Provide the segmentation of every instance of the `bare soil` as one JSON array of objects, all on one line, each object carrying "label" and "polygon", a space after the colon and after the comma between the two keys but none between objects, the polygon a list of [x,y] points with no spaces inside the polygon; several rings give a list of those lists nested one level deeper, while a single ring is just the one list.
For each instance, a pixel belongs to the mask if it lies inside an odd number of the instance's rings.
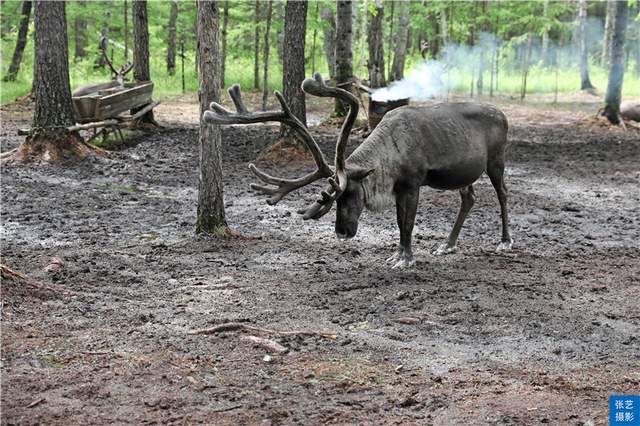
[{"label": "bare soil", "polygon": [[[608,394],[638,392],[640,388],[640,139],[638,134],[583,124],[591,109],[534,108],[503,105],[511,121],[508,181],[514,250],[500,255],[493,252],[499,240],[499,209],[494,191],[485,177],[476,185],[477,201],[463,229],[457,253],[437,258],[429,252],[445,239],[459,206],[457,193],[423,189],[415,233],[416,267],[406,271],[391,270],[384,260],[392,254],[398,239],[394,211],[362,215],[358,237],[345,243],[334,238],[331,213],[318,222],[304,222],[294,211],[314,197],[312,187],[271,207],[247,188],[252,179],[247,166],[278,135],[276,126],[225,127],[223,141],[228,222],[241,237],[221,239],[194,236],[197,171],[196,130],[184,109],[165,104],[155,115],[167,128],[133,137],[118,152],[74,163],[3,168],[2,173],[2,263],[27,275],[33,281],[2,279],[2,424],[340,424],[530,425],[535,424],[600,425],[608,423]],[[28,107],[2,109],[1,151],[17,146],[16,128],[28,126]],[[234,330],[211,335],[196,335],[189,332],[231,322],[272,330],[270,332]],[[263,168],[293,176],[312,166],[298,162],[262,163]],[[311,129],[329,153],[338,130],[324,127]],[[251,335],[269,339],[287,348],[285,353],[275,353],[245,338]],[[323,332],[328,336],[276,332]],[[362,139],[352,137],[351,149]]]}]

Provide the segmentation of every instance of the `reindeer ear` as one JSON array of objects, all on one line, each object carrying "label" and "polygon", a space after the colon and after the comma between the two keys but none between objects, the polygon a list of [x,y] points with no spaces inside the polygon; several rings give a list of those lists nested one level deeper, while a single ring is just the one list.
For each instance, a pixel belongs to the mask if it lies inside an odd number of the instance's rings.
[{"label": "reindeer ear", "polygon": [[347,174],[349,179],[358,180],[362,180],[375,171],[375,169],[369,169],[358,167],[354,168],[348,168]]}]

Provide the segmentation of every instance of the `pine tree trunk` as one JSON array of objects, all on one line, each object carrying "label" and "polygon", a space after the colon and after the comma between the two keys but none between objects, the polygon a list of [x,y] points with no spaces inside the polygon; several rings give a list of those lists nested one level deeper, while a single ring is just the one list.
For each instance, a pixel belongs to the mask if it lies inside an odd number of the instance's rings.
[{"label": "pine tree trunk", "polygon": [[620,124],[620,112],[621,94],[624,75],[624,49],[626,32],[628,17],[628,1],[617,1],[616,5],[614,31],[612,39],[611,54],[611,62],[607,90],[605,98],[605,107],[603,115],[607,117],[612,124]]},{"label": "pine tree trunk", "polygon": [[[134,43],[134,50],[133,54],[134,66],[133,74],[136,82],[143,82],[150,81],[149,48],[148,20],[147,13],[147,4],[146,0],[133,0],[132,5],[132,12]],[[153,115],[153,111],[148,111],[139,121],[143,123],[149,123],[156,124]],[[145,106],[142,107],[132,110],[134,113]]]},{"label": "pine tree trunk", "polygon": [[[485,54],[485,46],[480,46],[480,58],[478,68],[478,75],[476,87],[478,96],[483,96],[484,80]],[[482,11],[483,17],[487,18],[486,17],[488,10],[488,0],[483,0],[482,5]],[[485,22],[483,26],[482,31],[489,32]],[[480,38],[480,43],[482,43],[482,38]]]},{"label": "pine tree trunk", "polygon": [[369,74],[369,86],[373,88],[385,87],[386,83],[384,71],[385,70],[384,61],[383,29],[384,15],[384,10],[382,0],[375,0],[375,15],[371,17],[368,36],[369,56],[368,66]]},{"label": "pine tree trunk", "polygon": [[336,59],[335,55],[336,45],[336,24],[333,12],[327,5],[323,3],[321,11],[321,14],[323,22],[323,48],[327,62],[329,77],[332,81],[335,79],[336,71]]},{"label": "pine tree trunk", "polygon": [[587,42],[586,24],[587,12],[587,0],[579,0],[578,23],[579,42],[580,60],[581,85],[580,90],[590,90],[594,89],[589,77],[588,49]]},{"label": "pine tree trunk", "polygon": [[221,65],[221,87],[225,87],[225,74],[226,70],[227,48],[227,30],[229,14],[228,12],[229,8],[229,0],[224,0],[223,13],[222,38],[222,52],[220,61]]},{"label": "pine tree trunk", "polygon": [[[353,30],[352,11],[353,3],[349,0],[337,0],[336,27],[336,33],[340,35],[336,40],[336,86],[346,90],[352,91],[353,69],[353,52],[352,48]],[[335,115],[341,117],[346,114],[348,107],[336,98],[335,103]]]},{"label": "pine tree trunk", "polygon": [[[110,34],[110,30],[109,25],[111,17],[110,2],[106,2],[104,5],[104,11],[102,28],[101,33],[101,38],[109,40]],[[107,67],[107,62],[104,55],[100,55],[98,59],[98,66],[103,67]]]},{"label": "pine tree trunk", "polygon": [[264,41],[263,66],[263,86],[262,109],[266,110],[267,105],[267,101],[269,93],[269,86],[268,82],[269,76],[269,64],[270,42],[270,31],[272,12],[272,0],[268,0],[265,27]]},{"label": "pine tree trunk", "polygon": [[440,35],[443,49],[445,48],[448,40],[447,37],[447,12],[445,7],[440,13]]},{"label": "pine tree trunk", "polygon": [[75,35],[74,40],[74,59],[84,58],[86,55],[87,22],[85,17],[86,15],[86,1],[79,1],[78,5],[80,9],[74,21],[74,31]]},{"label": "pine tree trunk", "polygon": [[409,2],[400,2],[399,5],[397,33],[396,31],[395,49],[393,63],[389,80],[391,81],[404,79],[404,71],[409,31]]},{"label": "pine tree trunk", "polygon": [[33,121],[33,128],[43,128],[48,132],[75,124],[68,70],[66,14],[64,2],[53,2],[40,0],[36,1],[35,14],[35,41],[36,45],[35,68],[35,107]]},{"label": "pine tree trunk", "polygon": [[124,36],[124,61],[128,63],[129,57],[128,58],[129,51],[129,30],[128,7],[127,0],[124,0],[124,7],[123,11],[124,21],[124,30],[123,28]]},{"label": "pine tree trunk", "polygon": [[[207,123],[201,119],[199,134],[199,187],[196,226],[196,233],[223,235],[227,232],[224,207],[222,171],[221,144],[221,131],[219,126]],[[200,104],[200,118],[207,109],[210,103],[214,101],[219,101],[220,85],[220,71],[218,35],[218,2],[212,1],[198,1],[198,23],[197,27],[200,76],[199,100]]]},{"label": "pine tree trunk", "polygon": [[360,42],[360,53],[359,66],[358,79],[362,80],[364,74],[365,60],[365,51],[366,47],[367,33],[368,9],[368,0],[364,0],[363,10],[361,16]]},{"label": "pine tree trunk", "polygon": [[[288,0],[285,7],[284,50],[283,54],[284,58],[283,67],[283,95],[290,107],[292,112],[302,123],[306,125],[306,110],[305,95],[301,88],[301,84],[305,77],[305,58],[304,54],[305,46],[306,22],[308,4],[307,1],[302,1]],[[282,125],[280,128],[280,136],[286,142],[293,142],[293,132],[288,126]]]},{"label": "pine tree trunk", "polygon": [[32,5],[32,1],[23,1],[20,24],[18,36],[11,63],[7,74],[4,79],[4,81],[15,81],[17,77],[22,59],[24,50],[27,43],[28,30]]},{"label": "pine tree trunk", "polygon": [[168,28],[167,51],[167,71],[169,75],[174,75],[176,66],[176,28],[178,13],[178,5],[177,0],[173,0],[171,3],[171,9],[169,23]]},{"label": "pine tree trunk", "polygon": [[314,25],[312,41],[311,58],[312,64],[311,69],[313,75],[316,71],[316,59],[317,31],[317,27],[319,7],[319,2],[315,2],[315,11],[313,19],[313,23]]},{"label": "pine tree trunk", "polygon": [[2,164],[17,162],[23,163],[32,160],[54,161],[64,159],[81,157],[96,151],[84,143],[77,132],[69,132],[68,127],[75,124],[68,70],[68,47],[65,2],[44,1],[37,0],[34,7],[35,45],[34,77],[33,88],[35,103],[31,133],[19,147],[2,155]]},{"label": "pine tree trunk", "polygon": [[259,0],[255,0],[255,21],[254,50],[254,88],[259,90],[260,86],[259,63],[259,36],[260,14],[260,4]]},{"label": "pine tree trunk", "polygon": [[611,50],[611,46],[613,35],[613,28],[615,16],[616,4],[617,2],[614,0],[606,0],[606,14],[605,21],[603,42],[601,58],[601,66],[607,66],[609,62]]},{"label": "pine tree trunk", "polygon": [[388,18],[389,22],[388,42],[387,51],[387,57],[386,62],[387,70],[386,75],[389,76],[389,81],[393,81],[390,76],[391,74],[392,58],[392,53],[394,49],[395,34],[394,31],[394,23],[395,1],[390,1],[390,13]]},{"label": "pine tree trunk", "polygon": [[[548,58],[549,36],[549,30],[545,27],[543,31],[542,38],[541,50],[540,55],[543,66],[548,64]],[[544,0],[543,7],[543,16],[545,22],[548,18],[549,0]]]}]

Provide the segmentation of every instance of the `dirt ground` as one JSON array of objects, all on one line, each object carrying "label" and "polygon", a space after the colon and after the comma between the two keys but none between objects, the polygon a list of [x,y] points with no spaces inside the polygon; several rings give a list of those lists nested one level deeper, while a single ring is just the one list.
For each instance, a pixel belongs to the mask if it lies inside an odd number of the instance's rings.
[{"label": "dirt ground", "polygon": [[[2,168],[2,263],[33,278],[32,285],[2,284],[2,424],[267,424],[602,425],[608,423],[608,395],[640,392],[640,133],[613,131],[584,123],[594,105],[550,108],[502,104],[511,122],[507,180],[514,247],[510,253],[495,254],[499,238],[499,208],[487,177],[476,184],[477,201],[463,229],[457,254],[435,257],[430,250],[445,239],[459,206],[459,194],[423,189],[415,231],[416,267],[405,271],[391,270],[385,262],[399,242],[394,211],[362,215],[358,237],[345,243],[334,238],[331,213],[318,222],[305,222],[294,212],[313,198],[313,187],[270,207],[247,187],[253,180],[246,165],[277,135],[275,126],[226,127],[223,135],[226,202],[229,225],[242,236],[228,240],[194,236],[197,184],[197,133],[191,105],[176,103],[159,108],[158,118],[167,128],[133,137],[109,157],[76,164]],[[2,108],[1,151],[17,146],[16,128],[28,126],[30,107],[11,106]],[[212,335],[196,335],[189,332],[231,321],[272,331],[230,331]],[[310,165],[284,162],[262,166],[294,177]],[[322,126],[311,130],[330,153],[338,130]],[[251,335],[277,341],[287,351],[273,354],[247,339]],[[351,149],[362,139],[353,135]]]}]

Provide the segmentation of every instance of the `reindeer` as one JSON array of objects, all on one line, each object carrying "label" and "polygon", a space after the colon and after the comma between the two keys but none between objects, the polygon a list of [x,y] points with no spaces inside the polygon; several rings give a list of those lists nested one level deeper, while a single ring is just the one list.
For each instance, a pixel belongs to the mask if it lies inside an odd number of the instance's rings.
[{"label": "reindeer", "polygon": [[502,237],[497,251],[510,249],[513,243],[509,233],[507,206],[507,191],[504,182],[505,149],[507,145],[507,120],[504,114],[493,106],[473,103],[445,103],[427,107],[404,106],[389,112],[365,141],[345,160],[346,144],[358,113],[358,100],[346,90],[326,86],[320,74],[316,73],[313,79],[306,79],[302,84],[303,91],[313,96],[338,98],[349,106],[349,111],[341,129],[335,152],[335,168],[328,165],[319,147],[304,125],[293,115],[281,94],[276,90],[275,94],[282,107],[281,111],[259,112],[251,113],[244,107],[238,84],[228,90],[238,112],[234,113],[213,102],[202,118],[212,124],[243,124],[275,121],[290,126],[301,136],[316,164],[316,171],[296,179],[287,179],[268,175],[250,163],[249,167],[257,177],[269,186],[251,184],[252,189],[270,196],[266,203],[274,205],[290,192],[323,178],[327,178],[328,188],[321,192],[321,197],[307,208],[297,211],[306,219],[319,219],[331,209],[333,203],[337,201],[335,231],[338,239],[349,239],[356,235],[360,216],[364,208],[377,212],[395,201],[400,238],[400,244],[397,252],[387,260],[396,268],[406,268],[414,265],[411,242],[421,185],[443,190],[458,190],[462,199],[461,207],[447,241],[434,251],[435,256],[455,252],[459,232],[475,199],[473,184],[486,171],[496,191],[501,209]]},{"label": "reindeer", "polygon": [[82,86],[73,92],[72,96],[77,97],[88,95],[99,91],[114,88],[124,88],[124,79],[127,73],[129,73],[133,68],[133,63],[128,63],[120,67],[120,69],[116,70],[106,52],[108,41],[105,37],[102,37],[100,43],[100,47],[102,55],[115,78],[115,79],[108,82]]}]

